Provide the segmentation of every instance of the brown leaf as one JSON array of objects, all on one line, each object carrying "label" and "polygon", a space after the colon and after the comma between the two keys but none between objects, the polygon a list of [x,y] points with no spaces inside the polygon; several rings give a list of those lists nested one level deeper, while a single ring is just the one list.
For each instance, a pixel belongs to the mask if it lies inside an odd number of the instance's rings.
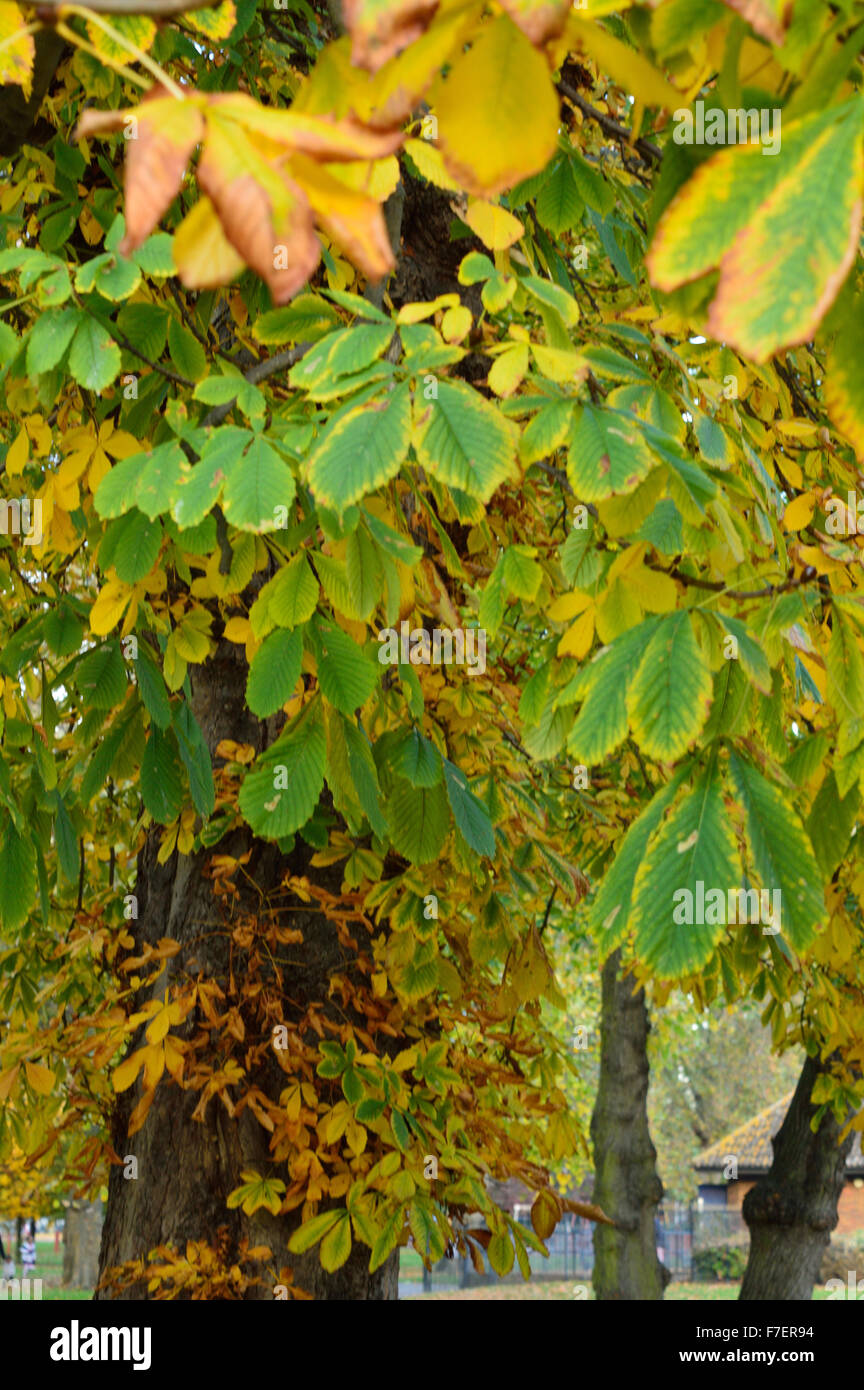
[{"label": "brown leaf", "polygon": [[400,148],[404,138],[403,132],[397,129],[372,130],[350,116],[338,121],[327,115],[262,106],[244,93],[216,94],[208,100],[208,109],[216,112],[219,119],[235,122],[248,134],[253,133],[285,150],[313,156],[325,162],[339,162],[382,158]]},{"label": "brown leaf", "polygon": [[562,1197],[561,1201],[564,1209],[577,1215],[600,1224],[616,1225],[614,1221],[606,1215],[602,1209],[595,1204]]},{"label": "brown leaf", "polygon": [[394,258],[382,209],[375,199],[350,188],[313,160],[298,155],[291,162],[290,168],[308,198],[318,223],[328,235],[343,248],[350,259],[371,282],[377,281],[394,269]]},{"label": "brown leaf", "polygon": [[320,245],[315,235],[312,211],[303,191],[291,180],[273,172],[273,178],[278,180],[280,206],[274,213],[272,184],[268,191],[251,171],[231,178],[236,166],[227,168],[220,160],[220,147],[208,130],[208,138],[198,169],[198,184],[211,200],[228,240],[245,262],[266,281],[275,305],[286,304],[311,276],[320,259]]},{"label": "brown leaf", "polygon": [[204,124],[200,109],[195,105],[168,97],[155,99],[142,104],[135,113],[137,124],[128,140],[124,182],[126,234],[120,246],[121,254],[128,255],[150,235],[180,190],[187,164],[196,146],[203,138]]},{"label": "brown leaf", "polygon": [[439,0],[343,0],[343,19],[352,39],[352,61],[354,65],[375,72],[393,56],[421,35],[438,7]]}]

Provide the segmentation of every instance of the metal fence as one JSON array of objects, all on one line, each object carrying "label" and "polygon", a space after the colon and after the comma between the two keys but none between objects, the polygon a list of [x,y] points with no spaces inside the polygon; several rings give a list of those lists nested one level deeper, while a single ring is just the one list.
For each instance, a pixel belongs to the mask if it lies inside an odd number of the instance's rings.
[{"label": "metal fence", "polygon": [[[748,1246],[749,1234],[739,1209],[701,1208],[696,1204],[663,1203],[658,1210],[658,1221],[655,1231],[659,1258],[676,1279],[685,1280],[693,1278],[693,1257],[696,1252],[717,1245]],[[567,1214],[547,1241],[548,1257],[529,1250],[529,1258],[533,1279],[580,1280],[590,1281],[594,1263],[593,1222]],[[404,1284],[406,1293],[432,1290],[476,1287],[481,1284],[498,1282],[499,1277],[489,1267],[482,1277],[476,1272],[470,1260],[456,1257],[439,1261],[429,1273],[413,1275],[404,1269],[400,1274],[400,1284]],[[517,1266],[506,1279],[514,1281],[522,1279]],[[522,1219],[526,1225],[531,1220],[526,1214]]]}]

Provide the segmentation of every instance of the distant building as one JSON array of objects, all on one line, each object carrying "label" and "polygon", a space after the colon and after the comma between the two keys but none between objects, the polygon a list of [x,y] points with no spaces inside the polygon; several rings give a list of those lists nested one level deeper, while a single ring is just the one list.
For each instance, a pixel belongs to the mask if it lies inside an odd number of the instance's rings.
[{"label": "distant building", "polygon": [[[791,1092],[704,1150],[692,1164],[700,1176],[698,1189],[703,1209],[720,1208],[740,1210],[746,1192],[769,1171],[773,1157],[772,1139],[777,1134],[792,1098]],[[834,1235],[842,1235],[864,1229],[864,1155],[861,1144],[862,1132],[856,1131],[846,1165],[846,1179],[838,1206],[839,1221]]]}]

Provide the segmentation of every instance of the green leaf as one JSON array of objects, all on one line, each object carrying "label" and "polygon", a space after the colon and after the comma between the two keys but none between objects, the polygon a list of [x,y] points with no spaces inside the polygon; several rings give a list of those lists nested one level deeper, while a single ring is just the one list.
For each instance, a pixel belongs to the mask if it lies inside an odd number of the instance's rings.
[{"label": "green leaf", "polygon": [[201,380],[207,373],[207,357],[204,348],[190,331],[181,325],[177,319],[171,318],[168,328],[168,340],[169,354],[173,365],[180,374],[194,382]]},{"label": "green leaf", "polygon": [[511,476],[515,459],[514,437],[501,414],[474,390],[460,382],[439,381],[437,399],[415,403],[415,422],[412,442],[420,463],[429,475],[486,503],[501,483]]},{"label": "green leaf", "polygon": [[[778,348],[810,339],[852,264],[860,233],[859,173],[862,155],[861,98],[857,97],[783,125],[781,149],[766,159],[757,145],[734,145],[709,159],[678,192],[661,217],[646,261],[653,284],[669,291],[719,265],[720,277],[708,318],[708,332],[759,363],[767,360]],[[805,198],[808,210],[806,230],[798,214]]]},{"label": "green leaf", "polygon": [[350,775],[361,806],[375,834],[381,839],[386,832],[386,822],[380,806],[380,790],[377,771],[368,737],[359,727],[341,715]]},{"label": "green leaf", "polygon": [[90,317],[85,317],[78,325],[72,343],[69,359],[69,369],[76,382],[87,390],[101,393],[111,384],[121,370],[121,356],[120,349],[105,328]]},{"label": "green leaf", "polygon": [[72,883],[76,882],[79,876],[80,866],[78,841],[70,818],[64,802],[59,792],[55,790],[55,805],[54,836],[57,849],[58,863],[61,872],[66,881]]},{"label": "green leaf", "polygon": [[266,601],[266,611],[272,621],[282,627],[293,628],[307,622],[316,609],[320,593],[318,581],[312,571],[305,553],[302,549],[290,561],[263,589],[260,598]]},{"label": "green leaf", "polygon": [[246,689],[246,698],[249,708],[260,718],[265,718],[275,713],[290,697],[299,679],[303,649],[302,630],[289,631],[282,629],[267,637],[255,655],[250,665]]},{"label": "green leaf", "polygon": [[338,319],[331,305],[314,293],[299,294],[289,305],[262,314],[252,326],[253,335],[257,341],[268,346],[286,343],[315,342],[337,325]]},{"label": "green leaf", "polygon": [[330,1231],[342,1220],[346,1213],[340,1210],[322,1213],[303,1223],[291,1236],[288,1245],[289,1250],[293,1253],[302,1255],[311,1249]]},{"label": "green leaf", "polygon": [[286,514],[296,494],[295,480],[289,466],[261,436],[255,436],[244,455],[236,459],[225,484],[222,505],[227,521],[242,530],[260,532],[276,530],[284,523],[283,510]]},{"label": "green leaf", "polygon": [[170,313],[164,306],[146,303],[136,302],[125,305],[117,315],[117,325],[121,333],[127,338],[151,361],[158,361],[165,349]]},{"label": "green leaf", "polygon": [[442,758],[435,745],[413,726],[401,736],[390,752],[388,765],[391,770],[403,777],[415,787],[433,787],[441,782]]},{"label": "green leaf", "polygon": [[860,793],[858,785],[854,785],[841,798],[833,769],[828,771],[815,799],[806,824],[806,832],[809,838],[824,881],[829,880],[846,857],[860,802]]},{"label": "green leaf", "polygon": [[648,756],[664,762],[673,762],[692,745],[705,723],[711,708],[713,684],[707,657],[697,643],[689,613],[677,612],[661,619],[644,653],[627,695],[627,711],[634,739]]},{"label": "green leaf", "polygon": [[149,455],[143,456],[145,460],[141,467],[142,455],[134,456],[138,461],[138,480],[134,494],[135,503],[151,520],[170,509],[186,467],[185,456],[178,441],[171,440],[156,447]]},{"label": "green leaf", "polygon": [[156,562],[162,543],[162,525],[156,520],[150,520],[135,508],[127,517],[122,518],[122,534],[118,540],[114,565],[118,578],[126,583],[134,583],[148,575]]},{"label": "green leaf", "polygon": [[205,518],[219,500],[228,472],[235,464],[254,437],[250,431],[229,425],[222,425],[214,430],[202,449],[199,461],[191,467],[184,468],[172,507],[172,516],[183,530],[197,525]]},{"label": "green leaf", "polygon": [[602,649],[580,674],[585,680],[584,702],[567,741],[568,751],[581,763],[588,767],[601,763],[628,735],[627,694],[643,652],[656,629],[656,620],[649,619],[620,637],[608,647]]},{"label": "green leaf", "polygon": [[745,812],[748,843],[762,886],[769,890],[780,889],[782,896],[782,934],[796,951],[811,944],[825,916],[822,877],[810,843],[798,816],[790,805],[788,791],[766,780],[754,767],[734,753],[730,759],[730,770],[737,797]]},{"label": "green leaf", "polygon": [[495,836],[491,821],[485,807],[471,791],[464,773],[446,758],[443,761],[446,790],[456,825],[470,847],[478,854],[494,858],[496,850]]},{"label": "green leaf", "polygon": [[352,1246],[351,1225],[350,1218],[346,1210],[339,1213],[339,1220],[328,1232],[322,1240],[320,1253],[321,1264],[324,1269],[331,1273],[335,1271],[345,1264],[350,1255]]},{"label": "green leaf", "polygon": [[347,577],[353,605],[364,621],[369,618],[382,596],[384,580],[383,573],[376,546],[365,527],[359,526],[347,538],[345,559]]},{"label": "green leaf", "polygon": [[604,956],[621,944],[626,936],[631,920],[634,887],[638,871],[645,858],[648,844],[673,800],[686,772],[682,766],[668,784],[655,794],[647,806],[630,826],[617,848],[614,861],[604,874],[596,897],[590,908],[589,921]]},{"label": "green leaf", "polygon": [[386,397],[367,402],[344,415],[327,431],[309,459],[307,474],[309,484],[319,502],[332,508],[341,516],[347,508],[388,481],[398,473],[407,456],[410,438],[410,392],[406,383]]},{"label": "green leaf", "polygon": [[193,805],[200,816],[207,821],[215,809],[215,789],[210,754],[198,723],[187,704],[180,703],[174,707],[173,726],[181,758],[187,773]]},{"label": "green leaf", "polygon": [[161,671],[143,644],[139,643],[138,657],[135,663],[135,671],[142,700],[153,722],[164,731],[171,722],[171,706],[163,677]]},{"label": "green leaf", "polygon": [[6,933],[15,931],[25,923],[34,905],[37,894],[37,854],[33,843],[28,835],[18,833],[11,822],[7,822],[0,840],[0,925]]},{"label": "green leaf", "polygon": [[617,494],[630,491],[650,473],[656,465],[639,423],[628,413],[588,406],[581,410],[572,431],[568,455],[567,476],[579,501],[598,502]]},{"label": "green leaf", "polygon": [[556,237],[573,228],[580,219],[584,206],[573,177],[571,161],[563,154],[552,164],[549,175],[539,193],[535,205],[536,214],[541,224]]},{"label": "green leaf", "polygon": [[59,309],[47,309],[36,319],[27,341],[27,371],[33,375],[53,369],[61,360],[82,318],[81,312],[76,306]]},{"label": "green leaf", "polygon": [[146,809],[159,824],[168,825],[178,816],[183,801],[182,778],[180,767],[173,740],[154,724],[151,728],[141,765],[140,784],[142,798]]},{"label": "green leaf", "polygon": [[395,850],[414,864],[424,864],[438,858],[450,827],[450,816],[447,797],[443,785],[415,788],[402,779],[398,779],[387,801],[385,811],[391,841]]},{"label": "green leaf", "polygon": [[[675,979],[694,972],[706,964],[723,934],[726,921],[729,889],[737,889],[743,879],[736,839],[723,802],[722,784],[715,767],[711,773],[702,775],[692,791],[685,796],[651,840],[635,877],[633,910],[636,954],[661,979]],[[722,910],[706,899],[713,889],[722,892]],[[698,911],[702,892],[705,896],[705,913]],[[702,914],[708,921],[697,920]]]},{"label": "green leaf", "polygon": [[86,708],[109,710],[122,702],[129,688],[126,668],[122,655],[119,642],[114,641],[105,644],[87,653],[76,668],[74,680]]},{"label": "green leaf", "polygon": [[150,456],[145,453],[127,457],[115,464],[99,483],[95,496],[95,504],[98,515],[104,519],[110,519],[122,516],[134,503],[136,491],[143,467]]},{"label": "green leaf", "polygon": [[326,699],[344,714],[351,715],[365,704],[378,682],[378,671],[368,657],[347,634],[333,624],[316,619],[312,633],[320,688]]},{"label": "green leaf", "polygon": [[247,775],[240,790],[239,803],[242,814],[255,833],[269,839],[279,839],[293,833],[308,821],[316,807],[323,784],[326,747],[320,712],[309,704],[292,730],[282,734]]}]

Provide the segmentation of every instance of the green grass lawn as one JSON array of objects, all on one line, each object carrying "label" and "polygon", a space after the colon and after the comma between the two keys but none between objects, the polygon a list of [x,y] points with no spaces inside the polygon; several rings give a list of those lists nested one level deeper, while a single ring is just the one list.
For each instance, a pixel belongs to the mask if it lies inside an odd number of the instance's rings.
[{"label": "green grass lawn", "polygon": [[[53,1235],[38,1235],[36,1241],[37,1260],[34,1278],[42,1280],[42,1301],[90,1300],[94,1290],[83,1288],[62,1288],[62,1269],[63,1259],[62,1248],[55,1253]],[[17,1262],[16,1267],[16,1276],[23,1279],[23,1267]]]},{"label": "green grass lawn", "polygon": [[[418,1292],[415,1297],[422,1300],[449,1301],[574,1300],[574,1288],[580,1281],[569,1278],[565,1281],[532,1281],[528,1283],[505,1283],[466,1290],[443,1290],[429,1294]],[[667,1287],[665,1301],[737,1301],[740,1287],[738,1283],[707,1284],[676,1282]],[[827,1299],[828,1293],[824,1288],[817,1288],[812,1296],[817,1300]],[[589,1287],[589,1299],[593,1299],[593,1293]]]}]

